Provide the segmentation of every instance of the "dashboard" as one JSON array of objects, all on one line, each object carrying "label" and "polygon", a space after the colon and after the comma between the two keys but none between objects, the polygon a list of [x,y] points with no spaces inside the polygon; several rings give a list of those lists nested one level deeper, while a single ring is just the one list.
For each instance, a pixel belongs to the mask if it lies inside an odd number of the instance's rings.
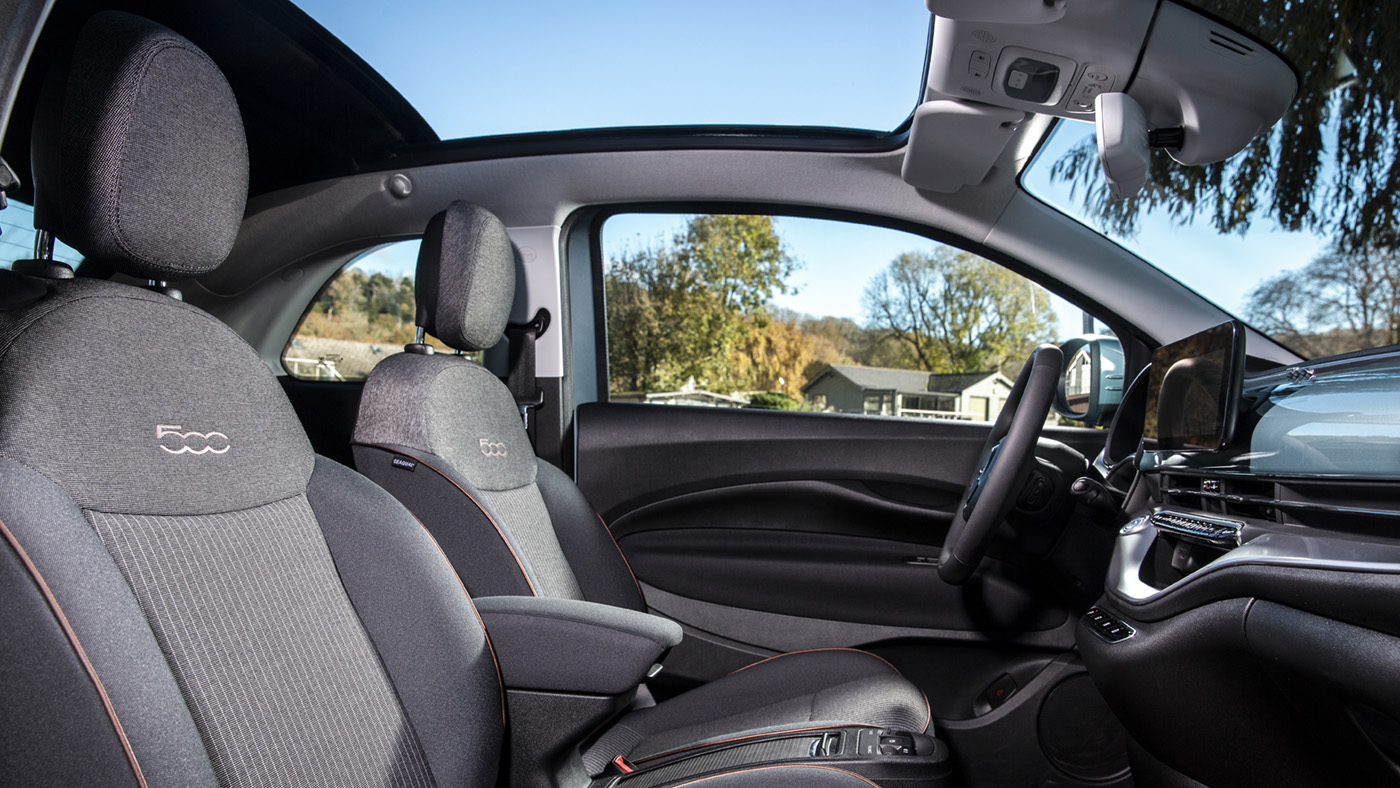
[{"label": "dashboard", "polygon": [[1142,785],[1178,785],[1183,777],[1217,788],[1252,785],[1400,785],[1400,395],[1400,351],[1382,349],[1243,376],[1242,325],[1228,323],[1160,349],[1125,394],[1097,467],[1125,498],[1103,598],[1080,622],[1077,642],[1096,683],[1131,735],[1134,773]]}]

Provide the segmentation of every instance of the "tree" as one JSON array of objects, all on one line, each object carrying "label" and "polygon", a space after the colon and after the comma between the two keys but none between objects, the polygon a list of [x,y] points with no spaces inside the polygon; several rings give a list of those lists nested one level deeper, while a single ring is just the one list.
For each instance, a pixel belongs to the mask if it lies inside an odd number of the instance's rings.
[{"label": "tree", "polygon": [[745,407],[752,409],[785,410],[803,410],[803,404],[800,400],[784,393],[772,392],[760,392],[751,396],[749,402]]},{"label": "tree", "polygon": [[382,273],[377,272],[370,275],[366,281],[364,290],[366,306],[366,310],[372,317],[383,314],[392,316],[398,321],[401,312],[399,283]]},{"label": "tree", "polygon": [[381,273],[367,275],[362,269],[348,268],[336,275],[315,303],[298,330],[300,335],[334,339],[394,344],[403,344],[413,339],[415,315],[414,282],[412,277],[392,278]]},{"label": "tree", "polygon": [[1045,291],[1024,278],[967,252],[940,246],[935,253],[909,252],[900,255],[870,281],[863,295],[869,325],[880,339],[891,340],[908,354],[896,365],[935,372],[974,372],[996,369],[1016,369],[1036,342],[1053,337],[1056,320]]},{"label": "tree", "polygon": [[777,235],[771,216],[703,215],[690,218],[684,230],[665,243],[626,254],[609,262],[604,282],[608,313],[609,366],[614,390],[649,391],[677,389],[692,376],[701,388],[717,392],[748,388],[739,369],[740,353],[747,345],[751,332],[768,326],[763,306],[776,294],[789,292],[785,282],[797,265]]},{"label": "tree", "polygon": [[787,397],[799,397],[801,385],[806,381],[805,371],[814,360],[815,344],[812,337],[804,332],[795,321],[766,320],[759,318],[751,322],[743,343],[735,348],[732,361],[735,389],[749,391],[763,391],[780,392]]},{"label": "tree", "polygon": [[360,271],[347,270],[334,277],[324,293],[314,306],[314,310],[331,315],[340,315],[363,312],[365,304],[363,291],[364,277]]},{"label": "tree", "polygon": [[1299,270],[1285,272],[1261,283],[1247,297],[1247,316],[1255,325],[1306,355],[1319,356],[1400,343],[1400,253],[1381,249],[1367,249],[1348,252],[1338,245]]},{"label": "tree", "polygon": [[1070,151],[1052,166],[1052,177],[1072,183],[1072,195],[1081,194],[1088,212],[1118,234],[1131,234],[1142,213],[1161,208],[1180,224],[1206,216],[1220,233],[1245,232],[1256,218],[1269,217],[1286,230],[1307,230],[1334,238],[1341,249],[1395,249],[1400,242],[1400,166],[1397,156],[1400,73],[1393,54],[1400,49],[1400,4],[1355,0],[1320,2],[1281,2],[1265,0],[1219,0],[1210,11],[1277,46],[1301,79],[1297,98],[1280,122],[1227,162],[1198,167],[1181,167],[1160,150],[1152,154],[1146,188],[1137,197],[1119,202],[1108,197],[1092,139]]}]

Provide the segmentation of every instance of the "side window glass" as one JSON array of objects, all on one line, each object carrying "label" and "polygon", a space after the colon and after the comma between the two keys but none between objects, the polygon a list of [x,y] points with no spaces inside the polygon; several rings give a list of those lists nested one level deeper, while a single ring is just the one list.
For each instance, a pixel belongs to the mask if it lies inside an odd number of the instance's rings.
[{"label": "side window glass", "polygon": [[[307,311],[283,352],[281,360],[286,371],[297,379],[331,381],[362,381],[383,358],[402,352],[403,346],[414,341],[416,310],[413,275],[420,241],[413,240],[387,244],[358,257],[333,277]],[[430,336],[427,341],[439,352],[454,352]]]},{"label": "side window glass", "polygon": [[[0,211],[0,268],[8,269],[15,261],[34,257],[34,247],[36,232],[33,227],[33,207],[10,199],[6,208]],[[53,258],[76,269],[82,259],[82,255],[62,242],[54,241]]]},{"label": "side window glass", "polygon": [[914,418],[986,421],[996,418],[1029,351],[1040,342],[1061,340],[1082,333],[1082,312],[1037,284],[975,254],[902,231],[838,221],[790,217],[710,215],[622,214],[607,219],[601,231],[610,401],[778,409]]}]

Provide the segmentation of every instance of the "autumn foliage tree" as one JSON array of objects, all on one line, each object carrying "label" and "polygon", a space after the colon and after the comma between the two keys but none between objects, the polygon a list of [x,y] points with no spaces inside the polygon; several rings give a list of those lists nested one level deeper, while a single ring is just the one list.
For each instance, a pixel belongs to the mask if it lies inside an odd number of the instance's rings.
[{"label": "autumn foliage tree", "polygon": [[720,392],[766,388],[774,384],[755,356],[802,358],[802,351],[787,346],[787,338],[765,313],[765,306],[775,295],[789,291],[786,281],[797,265],[774,229],[772,217],[745,215],[703,215],[694,217],[667,242],[631,252],[609,261],[604,282],[608,311],[609,363],[614,391],[655,391],[680,389],[692,377],[700,388]]}]

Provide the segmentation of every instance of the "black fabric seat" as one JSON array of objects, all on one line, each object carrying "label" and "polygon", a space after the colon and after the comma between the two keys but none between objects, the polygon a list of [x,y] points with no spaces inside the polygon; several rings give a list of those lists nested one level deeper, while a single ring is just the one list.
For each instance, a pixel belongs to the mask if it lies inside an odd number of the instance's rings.
[{"label": "black fabric seat", "polygon": [[[356,467],[408,505],[439,541],[473,596],[531,595],[577,599],[645,611],[641,590],[601,518],[562,470],[536,458],[509,389],[488,370],[462,356],[408,352],[381,361],[366,381],[353,438]],[[836,649],[782,655],[623,717],[585,753],[585,762],[595,775],[616,755],[639,759],[694,744],[742,735],[756,730],[844,723],[923,732],[928,728],[930,711],[924,695],[884,660],[863,651]],[[468,352],[496,345],[505,327],[515,291],[515,254],[501,220],[480,206],[458,201],[430,221],[421,246],[416,281],[419,326],[452,347]]]},{"label": "black fabric seat", "polygon": [[[0,632],[0,784],[34,786],[494,786],[501,757],[504,702],[494,655],[471,600],[431,537],[395,499],[357,473],[314,455],[288,402],[262,359],[225,324],[165,294],[105,281],[43,279],[0,271]],[[227,256],[243,214],[249,163],[236,101],[218,69],[201,51],[171,31],[127,14],[103,11],[89,20],[79,36],[63,102],[35,132],[60,141],[59,169],[36,168],[36,185],[61,212],[44,223],[88,257],[132,276],[170,280],[210,272]],[[705,779],[710,788],[767,785],[863,786],[871,783],[831,769],[791,768]]]}]

